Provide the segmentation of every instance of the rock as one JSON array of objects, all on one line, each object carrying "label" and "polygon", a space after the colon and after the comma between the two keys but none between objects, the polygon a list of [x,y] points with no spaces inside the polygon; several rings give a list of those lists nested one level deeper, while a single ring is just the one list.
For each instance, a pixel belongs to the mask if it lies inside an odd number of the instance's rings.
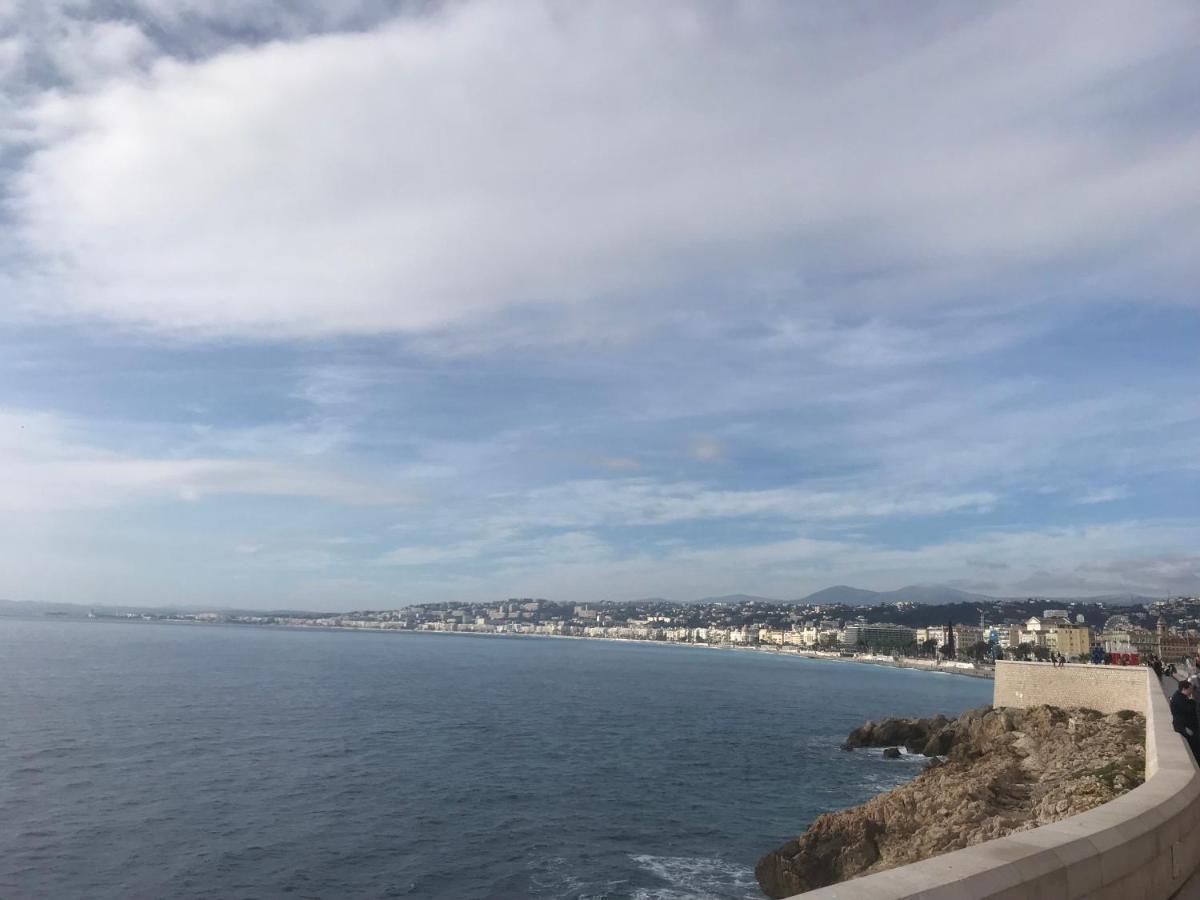
[{"label": "rock", "polygon": [[888,759],[898,759],[901,755],[899,748],[895,747],[889,747],[884,749],[883,754],[883,758]]},{"label": "rock", "polygon": [[939,716],[929,720],[891,719],[857,728],[846,741],[847,746],[883,746],[885,757],[896,758],[909,738],[922,741],[917,751],[935,757],[915,779],[860,806],[819,816],[803,834],[761,858],[754,872],[767,896],[781,898],[1049,823],[1102,804],[1144,781],[1144,718],[1126,713],[1104,716],[1089,710],[1065,710],[1046,706],[1026,710],[981,708],[951,720]]},{"label": "rock", "polygon": [[927,719],[890,718],[878,723],[869,721],[859,728],[850,733],[845,744],[848,748],[904,746],[909,752],[920,753],[928,741],[933,723]]},{"label": "rock", "polygon": [[925,745],[920,751],[924,755],[930,757],[938,757],[947,755],[952,747],[955,734],[954,727],[945,727],[930,736]]},{"label": "rock", "polygon": [[848,749],[853,749],[857,747],[865,747],[874,746],[873,739],[875,723],[869,720],[865,724],[850,732],[843,746]]}]

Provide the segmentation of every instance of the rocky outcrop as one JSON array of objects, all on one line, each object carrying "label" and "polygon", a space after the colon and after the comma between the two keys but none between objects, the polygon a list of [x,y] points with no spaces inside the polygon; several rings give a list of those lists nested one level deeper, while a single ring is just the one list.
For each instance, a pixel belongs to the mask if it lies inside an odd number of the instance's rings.
[{"label": "rocky outcrop", "polygon": [[[881,747],[904,746],[909,753],[924,753],[932,737],[952,729],[953,721],[940,715],[930,719],[889,718],[879,723],[869,721],[859,728],[852,731],[843,745],[843,749],[853,749],[857,747]],[[944,755],[945,751],[937,751],[935,746],[934,751],[925,755]]]},{"label": "rocky outcrop", "polygon": [[1041,706],[1027,710],[979,708],[954,719],[891,719],[867,724],[851,733],[842,748],[899,746],[940,759],[911,781],[858,807],[819,816],[804,834],[762,857],[754,873],[767,896],[782,898],[860,875],[880,871],[1062,819],[1104,803],[1144,781],[1145,722],[1141,715],[1128,711],[1105,716],[1093,710]]}]

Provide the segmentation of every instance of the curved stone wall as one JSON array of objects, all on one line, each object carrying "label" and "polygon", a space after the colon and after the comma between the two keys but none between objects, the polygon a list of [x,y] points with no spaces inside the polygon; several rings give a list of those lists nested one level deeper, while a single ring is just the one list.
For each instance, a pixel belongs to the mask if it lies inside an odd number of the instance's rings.
[{"label": "curved stone wall", "polygon": [[[1002,662],[997,664],[996,705],[1031,706],[1049,702],[1062,706],[1135,708],[1146,715],[1147,780],[1143,785],[1100,807],[1059,822],[945,854],[927,860],[797,895],[808,900],[1101,900],[1168,900],[1200,865],[1200,773],[1184,740],[1173,731],[1168,702],[1151,669],[1073,666],[1058,670],[1046,664]],[[1088,670],[1055,681],[1070,669]],[[1055,692],[1056,700],[1041,699],[1049,691]]]}]

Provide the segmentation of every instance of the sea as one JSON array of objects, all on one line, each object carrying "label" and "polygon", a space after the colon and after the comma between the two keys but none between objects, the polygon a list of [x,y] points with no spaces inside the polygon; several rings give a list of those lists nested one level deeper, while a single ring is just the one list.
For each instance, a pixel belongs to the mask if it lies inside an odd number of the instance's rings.
[{"label": "sea", "polygon": [[821,812],[857,804],[916,775],[925,759],[884,760],[880,751],[838,751],[847,733],[868,718],[956,713],[991,702],[991,681],[779,654],[608,641],[47,619],[0,618],[0,897],[107,898],[680,898],[762,898],[751,871],[758,857],[798,834]]}]

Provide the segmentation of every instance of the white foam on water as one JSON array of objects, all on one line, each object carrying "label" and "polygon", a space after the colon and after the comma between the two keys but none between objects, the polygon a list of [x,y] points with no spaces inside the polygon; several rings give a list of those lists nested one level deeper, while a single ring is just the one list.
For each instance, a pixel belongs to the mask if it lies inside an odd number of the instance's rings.
[{"label": "white foam on water", "polygon": [[588,882],[572,873],[570,865],[566,859],[561,857],[553,857],[540,861],[539,868],[544,871],[531,873],[530,884],[534,896],[543,896],[553,898],[571,898],[571,900],[610,900],[615,897],[627,896],[627,880],[620,879],[598,882]]},{"label": "white foam on water", "polygon": [[670,857],[646,855],[633,855],[632,859],[644,870],[668,883],[661,887],[637,889],[633,895],[636,900],[749,900],[762,896],[751,869],[719,858],[687,857]]}]

